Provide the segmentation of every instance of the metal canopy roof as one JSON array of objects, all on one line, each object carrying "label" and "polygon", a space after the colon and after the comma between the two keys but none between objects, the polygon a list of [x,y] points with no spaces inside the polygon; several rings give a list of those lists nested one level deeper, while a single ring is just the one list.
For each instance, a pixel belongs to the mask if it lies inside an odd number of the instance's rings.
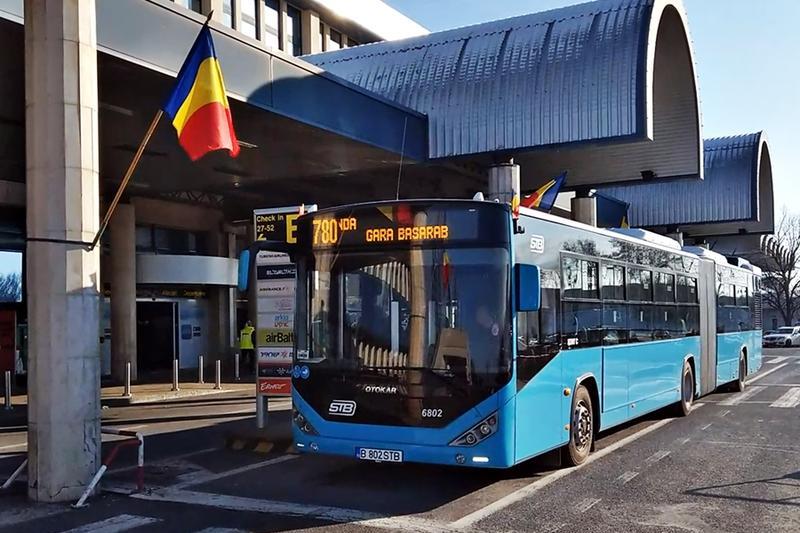
[{"label": "metal canopy roof", "polygon": [[688,179],[618,185],[599,189],[604,193],[631,204],[629,221],[632,226],[649,228],[674,226],[691,235],[719,235],[745,233],[771,233],[774,229],[774,206],[771,161],[765,132],[705,140],[705,179],[701,181]]},{"label": "metal canopy roof", "polygon": [[699,106],[691,45],[686,27],[686,16],[680,0],[604,0],[392,42],[376,43],[302,58],[366,89],[429,116],[429,156],[434,159],[466,156],[488,164],[498,156],[513,156],[522,166],[523,188],[531,187],[566,169],[570,186],[642,179],[642,173],[659,177],[702,177]]}]

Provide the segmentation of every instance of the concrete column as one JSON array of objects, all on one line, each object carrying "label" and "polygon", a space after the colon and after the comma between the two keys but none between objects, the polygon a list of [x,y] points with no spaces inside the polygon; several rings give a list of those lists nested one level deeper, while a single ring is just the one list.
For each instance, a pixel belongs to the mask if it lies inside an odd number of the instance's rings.
[{"label": "concrete column", "polygon": [[571,199],[571,207],[572,219],[579,222],[597,227],[597,203],[595,197],[580,196]]},{"label": "concrete column", "polygon": [[313,54],[322,52],[322,41],[320,33],[320,21],[318,13],[311,10],[302,10],[302,42],[303,54]]},{"label": "concrete column", "polygon": [[213,10],[212,20],[219,23],[222,23],[223,17],[223,0],[202,0],[201,8],[204,15],[206,15]]},{"label": "concrete column", "polygon": [[110,223],[110,252],[111,318],[111,374],[116,381],[123,381],[125,376],[125,363],[131,362],[131,378],[134,382],[138,379],[137,366],[136,277],[136,256],[135,207],[129,204],[119,204]]},{"label": "concrete column", "polygon": [[511,203],[514,196],[519,195],[520,189],[520,167],[512,162],[508,162],[495,166],[489,168],[489,183],[488,198],[491,202],[496,200],[502,203]]},{"label": "concrete column", "polygon": [[677,242],[682,246],[684,245],[684,236],[683,232],[679,231],[674,231],[676,232],[671,232],[666,234],[666,236],[676,241]]},{"label": "concrete column", "polygon": [[24,1],[26,126],[27,274],[27,297],[29,328],[28,497],[43,503],[76,500],[99,467],[100,437],[99,248],[87,253],[82,246],[57,241],[91,241],[99,225],[97,64],[95,0],[71,0],[67,2]]},{"label": "concrete column", "polygon": [[[210,326],[209,349],[221,359],[228,355],[231,347],[235,345],[236,326],[235,321],[235,313],[236,293],[234,288],[217,286],[208,288],[209,296],[209,320]],[[226,232],[219,231],[210,233],[210,239],[211,251],[220,257],[235,257],[235,235]]]},{"label": "concrete column", "polygon": [[286,0],[279,0],[279,37],[280,49],[285,52],[291,54],[291,43],[287,40],[288,32],[287,30],[289,22],[287,14],[288,6]]}]

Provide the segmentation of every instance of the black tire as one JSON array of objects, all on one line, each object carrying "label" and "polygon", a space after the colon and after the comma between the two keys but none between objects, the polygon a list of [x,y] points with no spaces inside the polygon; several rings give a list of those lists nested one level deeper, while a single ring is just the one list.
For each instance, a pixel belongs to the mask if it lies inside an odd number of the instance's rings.
[{"label": "black tire", "polygon": [[744,353],[740,353],[739,364],[739,372],[738,379],[734,382],[733,387],[735,392],[742,392],[746,389],[747,366],[746,359]]},{"label": "black tire", "polygon": [[594,439],[594,420],[592,399],[586,387],[579,385],[575,391],[570,420],[570,438],[566,450],[564,461],[568,466],[577,466],[586,461],[593,447]]},{"label": "black tire", "polygon": [[792,346],[792,342],[791,339],[787,339],[784,344],[784,347],[789,348],[793,347]]},{"label": "black tire", "polygon": [[688,361],[685,361],[683,367],[681,375],[681,382],[680,399],[677,405],[676,414],[683,417],[688,416],[692,409],[695,393],[695,382],[694,373],[691,366]]}]

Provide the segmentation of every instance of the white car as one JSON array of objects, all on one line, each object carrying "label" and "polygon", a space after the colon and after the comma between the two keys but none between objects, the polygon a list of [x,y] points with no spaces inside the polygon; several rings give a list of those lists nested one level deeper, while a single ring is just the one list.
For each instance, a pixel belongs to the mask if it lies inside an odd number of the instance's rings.
[{"label": "white car", "polygon": [[781,327],[777,330],[763,337],[763,346],[784,346],[788,347],[793,346],[800,345],[800,326],[787,326],[785,327]]}]

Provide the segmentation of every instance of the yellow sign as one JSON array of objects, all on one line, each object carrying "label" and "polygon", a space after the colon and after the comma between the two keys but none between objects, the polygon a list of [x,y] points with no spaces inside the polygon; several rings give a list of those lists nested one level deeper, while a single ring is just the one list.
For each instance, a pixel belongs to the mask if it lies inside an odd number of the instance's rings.
[{"label": "yellow sign", "polygon": [[257,345],[260,347],[269,347],[284,346],[289,347],[293,346],[294,340],[294,330],[290,328],[265,328],[257,330]]}]

